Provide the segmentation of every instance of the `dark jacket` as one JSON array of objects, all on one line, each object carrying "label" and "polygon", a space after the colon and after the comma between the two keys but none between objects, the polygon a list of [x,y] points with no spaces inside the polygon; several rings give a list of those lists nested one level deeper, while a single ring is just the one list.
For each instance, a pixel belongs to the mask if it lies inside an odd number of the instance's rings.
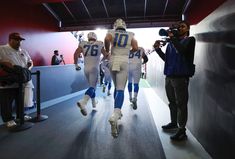
[{"label": "dark jacket", "polygon": [[193,63],[194,59],[195,39],[194,37],[184,37],[186,38],[180,40],[176,38],[174,38],[170,39],[170,41],[167,46],[165,54],[163,53],[161,49],[156,49],[156,51],[159,55],[165,62],[164,73],[166,76],[179,77],[192,77],[194,74],[195,70],[195,66]]},{"label": "dark jacket", "polygon": [[53,54],[51,61],[51,65],[59,65],[61,62],[62,61],[58,56],[54,55]]}]

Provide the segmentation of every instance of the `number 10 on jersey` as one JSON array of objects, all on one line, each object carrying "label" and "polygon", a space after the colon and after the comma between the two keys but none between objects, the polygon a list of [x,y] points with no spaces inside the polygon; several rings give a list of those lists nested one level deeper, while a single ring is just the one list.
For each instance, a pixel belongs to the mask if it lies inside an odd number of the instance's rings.
[{"label": "number 10 on jersey", "polygon": [[129,37],[128,34],[125,34],[115,33],[115,36],[113,44],[114,44],[114,47],[126,47],[128,40]]}]

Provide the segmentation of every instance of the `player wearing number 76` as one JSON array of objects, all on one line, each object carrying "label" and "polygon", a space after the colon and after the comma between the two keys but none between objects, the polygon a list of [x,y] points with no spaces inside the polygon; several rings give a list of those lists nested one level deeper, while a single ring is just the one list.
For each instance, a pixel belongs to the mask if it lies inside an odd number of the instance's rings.
[{"label": "player wearing number 76", "polygon": [[99,66],[100,59],[101,53],[106,57],[108,56],[107,52],[105,52],[103,44],[103,42],[99,41],[97,41],[97,35],[93,32],[89,32],[87,36],[88,37],[88,41],[84,41],[80,42],[79,46],[76,50],[74,54],[74,63],[77,71],[80,67],[77,63],[77,61],[81,53],[83,54],[84,58],[84,73],[89,84],[89,88],[86,91],[84,96],[81,100],[77,102],[77,104],[81,111],[82,115],[86,116],[87,114],[86,106],[89,99],[92,99],[92,105],[94,109],[96,106],[95,96],[96,85],[98,80]]},{"label": "player wearing number 76", "polygon": [[133,52],[134,51],[138,50],[138,45],[136,40],[134,38],[134,33],[126,31],[126,26],[125,22],[121,19],[117,19],[114,24],[114,29],[107,32],[104,42],[106,52],[109,52],[111,47],[110,68],[111,75],[114,83],[115,90],[114,88],[114,109],[113,113],[110,118],[109,121],[111,125],[111,132],[113,137],[117,137],[118,135],[118,127],[117,122],[119,118],[120,120],[122,115],[121,110],[124,99],[124,91],[127,80],[128,72],[128,66],[129,52],[132,47]]}]

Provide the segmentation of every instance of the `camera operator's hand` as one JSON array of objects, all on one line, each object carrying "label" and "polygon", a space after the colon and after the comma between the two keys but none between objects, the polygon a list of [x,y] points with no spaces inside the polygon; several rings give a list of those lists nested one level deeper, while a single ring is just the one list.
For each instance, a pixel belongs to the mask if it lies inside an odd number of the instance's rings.
[{"label": "camera operator's hand", "polygon": [[160,48],[161,44],[161,41],[160,40],[156,40],[153,46],[155,48],[153,49],[157,49]]},{"label": "camera operator's hand", "polygon": [[77,71],[81,70],[81,67],[77,64],[75,64],[75,68]]}]

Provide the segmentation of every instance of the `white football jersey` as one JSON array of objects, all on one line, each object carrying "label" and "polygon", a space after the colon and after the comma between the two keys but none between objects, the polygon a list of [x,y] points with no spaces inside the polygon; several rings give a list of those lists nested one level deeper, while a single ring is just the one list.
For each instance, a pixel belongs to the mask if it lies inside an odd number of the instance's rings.
[{"label": "white football jersey", "polygon": [[130,51],[129,54],[129,63],[142,64],[142,57],[144,56],[145,52],[143,48],[139,48],[137,51]]},{"label": "white football jersey", "polygon": [[128,59],[129,52],[131,47],[131,42],[134,36],[134,33],[122,30],[109,30],[108,33],[112,35],[113,40],[111,50],[111,57],[115,59],[116,58],[120,59],[118,60],[121,61],[127,61]]},{"label": "white football jersey", "polygon": [[87,66],[91,67],[93,66],[98,67],[99,65],[99,64],[101,53],[102,48],[104,47],[103,42],[99,41],[82,41],[79,45],[79,47],[81,47],[83,51],[81,52],[83,52],[84,60],[84,65]]},{"label": "white football jersey", "polygon": [[95,88],[97,83],[98,78],[99,66],[100,59],[101,53],[101,51],[103,47],[103,43],[100,41],[82,41],[79,45],[82,49],[83,54],[84,58],[84,69],[85,75],[87,79],[90,86]]},{"label": "white football jersey", "polygon": [[142,56],[144,56],[145,52],[143,48],[140,48],[136,51],[130,51],[129,56],[129,64],[128,81],[131,83],[139,83],[141,75],[141,70],[142,60]]}]

